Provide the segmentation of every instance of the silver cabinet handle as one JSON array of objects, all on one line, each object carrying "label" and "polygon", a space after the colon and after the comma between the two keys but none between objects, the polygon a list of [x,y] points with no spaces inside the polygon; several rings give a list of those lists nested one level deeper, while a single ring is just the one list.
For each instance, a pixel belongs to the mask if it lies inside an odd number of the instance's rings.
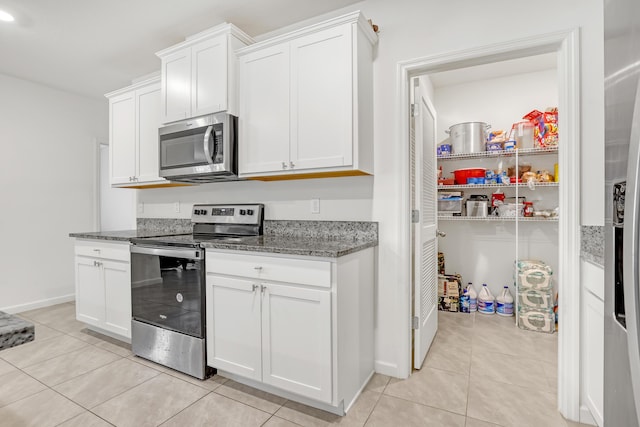
[{"label": "silver cabinet handle", "polygon": [[102,250],[96,248],[92,250],[95,252],[100,253],[101,251]]},{"label": "silver cabinet handle", "polygon": [[292,169],[296,166],[295,165],[294,163],[290,161],[289,164],[291,169]]},{"label": "silver cabinet handle", "polygon": [[261,290],[261,294],[264,295],[266,287],[267,286],[261,285],[260,284]]},{"label": "silver cabinet handle", "polygon": [[255,270],[259,272],[261,271],[263,267],[261,266],[255,266],[254,269]]},{"label": "silver cabinet handle", "polygon": [[257,284],[253,284],[252,287],[252,292],[256,292],[257,288],[258,290],[258,286]]},{"label": "silver cabinet handle", "polygon": [[287,169],[288,166],[287,165],[285,162],[282,162],[282,167],[283,169]]},{"label": "silver cabinet handle", "polygon": [[446,233],[439,230],[436,230],[436,235],[439,237],[446,237]]}]

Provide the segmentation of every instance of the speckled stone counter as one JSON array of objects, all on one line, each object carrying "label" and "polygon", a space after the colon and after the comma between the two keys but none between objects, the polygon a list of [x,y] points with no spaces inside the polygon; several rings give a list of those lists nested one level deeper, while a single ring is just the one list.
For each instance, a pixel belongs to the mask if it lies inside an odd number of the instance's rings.
[{"label": "speckled stone counter", "polygon": [[239,238],[232,241],[217,241],[205,242],[201,245],[207,248],[235,250],[308,256],[336,258],[371,247],[378,246],[378,222],[350,221],[302,221],[280,220],[264,220],[264,236]]},{"label": "speckled stone counter", "polygon": [[70,233],[69,236],[71,237],[89,239],[100,240],[123,241],[130,241],[135,238],[157,237],[160,236],[178,234],[174,232],[166,232],[143,230],[115,230],[117,231],[92,232]]},{"label": "speckled stone counter", "polygon": [[[340,257],[378,244],[378,223],[362,221],[302,221],[280,220],[264,220],[264,236],[239,238],[228,241],[213,241],[201,243],[203,247],[212,248],[321,257]],[[192,226],[190,220],[177,219],[149,219],[139,218],[137,223],[138,229],[132,230],[78,233],[71,233],[70,237],[101,240],[130,241],[134,239],[168,236],[179,234],[188,234],[192,232]]]},{"label": "speckled stone counter", "polygon": [[122,230],[99,232],[91,232],[69,233],[70,238],[71,237],[100,240],[125,241],[130,241],[135,238],[140,238],[155,237],[179,234],[187,234],[192,232],[192,225],[190,219],[159,219],[137,218],[137,230]]},{"label": "speckled stone counter", "polygon": [[34,340],[35,336],[35,330],[33,324],[18,317],[0,311],[0,350],[12,347],[29,342]]},{"label": "speckled stone counter", "polygon": [[331,239],[305,239],[297,237],[288,237],[268,235],[257,237],[246,237],[231,241],[217,241],[203,242],[202,246],[206,248],[234,250],[307,256],[336,258],[368,248],[373,247],[377,245],[377,240],[357,240],[345,238]]},{"label": "speckled stone counter", "polygon": [[581,226],[581,257],[585,260],[604,267],[604,227],[600,226]]}]

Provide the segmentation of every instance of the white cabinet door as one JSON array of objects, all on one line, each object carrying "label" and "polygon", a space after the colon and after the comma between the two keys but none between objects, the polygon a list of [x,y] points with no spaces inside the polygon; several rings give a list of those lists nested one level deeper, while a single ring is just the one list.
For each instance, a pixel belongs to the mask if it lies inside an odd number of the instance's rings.
[{"label": "white cabinet door", "polygon": [[603,415],[603,386],[604,364],[604,302],[588,291],[584,291],[584,307],[585,331],[588,331],[584,334],[585,342],[584,346],[585,348],[584,386],[586,392],[587,406],[598,425],[602,425]]},{"label": "white cabinet door", "polygon": [[262,345],[263,353],[262,378],[263,382],[297,394],[324,402],[331,403],[332,367],[331,326],[331,313],[330,290],[314,290],[268,283],[263,283],[262,310]]},{"label": "white cabinet door", "polygon": [[206,294],[207,338],[207,365],[259,381],[261,380],[261,298],[260,287],[257,282],[245,280],[228,278],[212,275],[207,275]]},{"label": "white cabinet door", "polygon": [[240,94],[239,173],[270,172],[288,170],[289,166],[290,108],[289,92],[290,88],[289,75],[290,71],[289,52],[289,44],[270,47],[242,57],[240,63]]},{"label": "white cabinet door", "polygon": [[295,170],[344,166],[352,164],[353,106],[352,41],[351,25],[342,25],[291,41],[291,159]]},{"label": "white cabinet door", "polygon": [[137,106],[138,166],[137,183],[161,182],[166,181],[159,177],[158,129],[160,125],[160,83],[136,90]]},{"label": "white cabinet door", "polygon": [[109,120],[110,176],[112,185],[117,184],[128,184],[132,182],[132,178],[136,176],[136,129],[135,108],[136,102],[134,91],[110,99],[109,104],[110,111]]},{"label": "white cabinet door", "polygon": [[101,326],[104,321],[104,307],[105,303],[104,288],[101,267],[95,259],[84,257],[75,257],[76,273],[76,316],[78,320],[96,326]]},{"label": "white cabinet door", "polygon": [[104,327],[109,330],[117,334],[130,338],[131,336],[131,286],[130,263],[105,260],[101,260],[102,275],[104,282]]},{"label": "white cabinet door", "polygon": [[218,112],[227,109],[227,35],[220,36],[194,45],[191,49],[192,60],[191,75],[191,117]]},{"label": "white cabinet door", "polygon": [[190,114],[191,104],[191,48],[186,48],[168,55],[162,58],[161,65],[161,122],[166,123],[173,122],[187,118]]}]

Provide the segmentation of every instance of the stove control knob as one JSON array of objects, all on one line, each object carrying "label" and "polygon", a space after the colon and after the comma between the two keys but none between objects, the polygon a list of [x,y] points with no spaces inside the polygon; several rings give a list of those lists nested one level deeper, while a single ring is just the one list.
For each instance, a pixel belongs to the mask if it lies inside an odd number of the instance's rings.
[{"label": "stove control knob", "polygon": [[199,215],[200,213],[201,212],[197,209],[195,210],[194,211],[194,215]]},{"label": "stove control knob", "polygon": [[248,209],[247,211],[247,215],[253,215],[254,213],[255,212],[251,209]]},{"label": "stove control knob", "polygon": [[201,215],[205,215],[207,214],[207,210],[201,210],[200,213]]},{"label": "stove control knob", "polygon": [[246,215],[246,210],[242,209],[239,211],[240,215]]}]

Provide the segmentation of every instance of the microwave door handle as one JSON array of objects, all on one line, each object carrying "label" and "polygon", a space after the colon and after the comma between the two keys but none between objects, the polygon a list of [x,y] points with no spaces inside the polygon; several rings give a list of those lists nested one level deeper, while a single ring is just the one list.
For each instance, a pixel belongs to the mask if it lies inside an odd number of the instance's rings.
[{"label": "microwave door handle", "polygon": [[211,137],[211,134],[213,130],[213,126],[208,126],[205,133],[203,142],[204,152],[208,163],[210,164],[214,164],[214,159],[212,158],[211,151],[209,148],[209,141]]}]

